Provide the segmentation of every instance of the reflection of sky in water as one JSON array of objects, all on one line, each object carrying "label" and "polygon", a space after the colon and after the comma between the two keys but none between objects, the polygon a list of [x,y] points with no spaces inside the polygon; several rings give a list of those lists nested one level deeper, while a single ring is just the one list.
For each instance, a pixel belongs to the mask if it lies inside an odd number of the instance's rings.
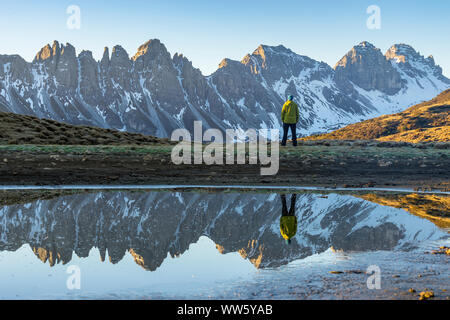
[{"label": "reflection of sky in water", "polygon": [[[1,248],[21,247],[15,251],[0,251],[0,298],[56,298],[68,295],[98,297],[121,292],[150,292],[165,295],[191,295],[202,288],[219,288],[224,284],[295,271],[321,272],[327,268],[359,259],[351,252],[392,251],[421,247],[426,243],[448,239],[447,233],[428,220],[411,215],[403,210],[384,206],[351,196],[334,194],[324,196],[317,194],[298,194],[296,205],[298,229],[291,245],[286,245],[280,234],[281,201],[278,194],[226,193],[207,194],[158,192],[136,193],[115,191],[71,195],[19,205],[0,207],[0,242]],[[77,245],[81,251],[91,247],[88,258],[80,258],[74,253],[68,264],[58,263],[51,267],[37,258],[29,245],[50,249],[54,240],[60,245],[64,243],[66,248],[57,248],[63,253]],[[155,271],[148,271],[137,265],[129,251],[116,265],[109,262],[107,253],[105,262],[101,262],[99,251],[96,246],[97,237],[106,237],[107,247],[112,247],[119,258],[121,250],[135,249]],[[81,290],[66,289],[67,269],[71,264],[81,267]],[[185,251],[179,257],[173,258],[167,253],[167,249]],[[337,249],[344,249],[345,253],[335,253],[330,250],[331,245]],[[111,223],[106,229],[96,230],[99,224]],[[15,233],[16,228],[22,230],[20,235]],[[214,241],[221,247],[219,251]],[[80,224],[74,227],[74,221]]]},{"label": "reflection of sky in water", "polygon": [[[87,293],[94,293],[113,292],[117,290],[137,289],[143,288],[158,292],[189,292],[200,286],[204,287],[213,284],[217,281],[235,280],[241,277],[247,277],[257,271],[249,261],[244,259],[237,253],[220,254],[211,240],[206,237],[201,237],[197,243],[191,245],[188,251],[176,259],[168,256],[159,269],[153,272],[147,271],[137,266],[130,254],[126,254],[124,258],[118,264],[113,264],[108,261],[101,262],[99,253],[97,249],[92,249],[88,258],[80,258],[74,255],[72,261],[65,265],[57,264],[51,268],[36,258],[29,246],[25,245],[15,252],[0,252],[0,298],[20,298],[45,296],[49,297],[73,293],[80,295]],[[69,265],[76,265],[80,267],[82,275],[81,290],[75,290],[71,291],[66,288],[66,281],[69,275],[66,271]]]}]

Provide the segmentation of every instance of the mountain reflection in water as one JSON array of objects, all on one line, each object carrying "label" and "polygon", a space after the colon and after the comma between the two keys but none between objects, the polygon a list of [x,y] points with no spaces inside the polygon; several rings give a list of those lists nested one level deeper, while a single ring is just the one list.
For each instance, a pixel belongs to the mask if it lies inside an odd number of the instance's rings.
[{"label": "mountain reflection in water", "polygon": [[[387,206],[378,198],[380,204],[353,196],[333,194],[323,195],[311,193],[299,193],[293,201],[291,195],[286,195],[295,208],[284,208],[283,197],[275,193],[222,193],[110,191],[67,195],[45,200],[38,200],[25,204],[13,204],[0,207],[0,251],[15,251],[25,244],[29,245],[40,260],[53,266],[58,263],[67,264],[72,258],[73,253],[80,257],[87,257],[92,248],[98,248],[102,262],[108,256],[111,263],[117,263],[122,260],[127,251],[133,256],[136,263],[147,270],[155,271],[169,255],[173,257],[181,255],[202,236],[210,238],[221,253],[238,252],[257,268],[277,267],[308,256],[326,251],[330,247],[343,251],[409,250],[418,246],[422,241],[439,239],[447,237],[447,233],[428,220],[412,215],[401,209]],[[291,219],[287,228],[283,223],[285,217]],[[287,245],[286,232],[290,241]]]}]

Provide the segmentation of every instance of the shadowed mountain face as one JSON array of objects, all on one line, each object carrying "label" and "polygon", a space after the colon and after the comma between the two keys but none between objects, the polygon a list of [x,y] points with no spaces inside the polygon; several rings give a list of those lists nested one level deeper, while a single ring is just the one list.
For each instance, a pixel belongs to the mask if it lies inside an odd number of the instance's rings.
[{"label": "shadowed mountain face", "polygon": [[100,192],[96,193],[68,195],[48,200],[38,200],[31,203],[0,207],[0,251],[15,251],[25,244],[29,245],[39,259],[52,265],[56,263],[68,263],[74,253],[80,257],[87,257],[92,248],[98,248],[103,261],[108,254],[111,263],[118,263],[128,251],[134,257],[135,262],[147,270],[156,270],[169,255],[173,257],[181,255],[202,236],[206,236],[216,243],[216,247],[221,253],[238,252],[258,268],[276,267],[326,250],[331,247],[348,251],[360,251],[402,249],[410,249],[422,241],[439,239],[447,235],[429,221],[413,216],[402,210],[386,207],[353,197],[333,194],[326,196],[315,194],[298,194],[295,206],[295,215],[298,223],[290,244],[286,244],[280,233],[280,223],[282,215],[282,202],[279,194],[219,193],[215,194],[154,192],[149,193],[129,192]]},{"label": "shadowed mountain face", "polygon": [[334,69],[325,63],[295,53],[283,46],[270,46],[262,45],[239,61],[224,59],[212,75],[204,76],[187,58],[180,54],[171,55],[160,41],[156,39],[142,44],[132,58],[119,44],[110,50],[106,47],[101,61],[95,61],[90,51],[82,51],[77,55],[73,45],[55,42],[42,48],[30,64],[17,55],[0,55],[0,111],[30,115],[76,124],[83,124],[153,135],[160,137],[169,137],[174,129],[182,127],[192,130],[194,120],[202,120],[204,128],[233,129],[266,128],[279,128],[281,107],[288,94],[293,94],[301,108],[299,128],[302,134],[328,131],[352,123],[384,114],[401,111],[414,104],[427,100],[450,87],[450,80],[444,76],[432,57],[425,58],[409,46],[401,44],[392,46],[385,55],[370,43],[363,42],[351,49],[336,65]]}]

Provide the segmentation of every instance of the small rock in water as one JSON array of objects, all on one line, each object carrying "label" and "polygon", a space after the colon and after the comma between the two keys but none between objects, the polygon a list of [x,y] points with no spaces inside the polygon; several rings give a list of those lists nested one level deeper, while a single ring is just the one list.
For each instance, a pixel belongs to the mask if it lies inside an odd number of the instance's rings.
[{"label": "small rock in water", "polygon": [[445,246],[441,246],[441,247],[438,248],[440,249],[429,251],[431,252],[427,252],[427,253],[436,254],[434,255],[439,254],[443,254],[450,255],[450,248],[449,248]]},{"label": "small rock in water", "polygon": [[344,272],[351,274],[361,274],[364,272],[360,270],[347,270]]}]

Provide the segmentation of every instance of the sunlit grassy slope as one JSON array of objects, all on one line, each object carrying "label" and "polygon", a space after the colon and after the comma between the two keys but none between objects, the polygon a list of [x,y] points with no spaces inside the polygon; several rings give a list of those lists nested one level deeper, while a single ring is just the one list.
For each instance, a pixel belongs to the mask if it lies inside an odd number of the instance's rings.
[{"label": "sunlit grassy slope", "polygon": [[340,129],[327,134],[310,136],[302,139],[311,140],[333,139],[336,140],[363,140],[374,139],[382,141],[400,141],[416,143],[419,142],[450,142],[450,89],[443,92],[432,100],[413,106],[402,112],[396,114],[386,115],[358,123],[352,124]]},{"label": "sunlit grassy slope", "polygon": [[450,228],[450,196],[446,195],[426,194],[408,194],[404,195],[394,194],[377,194],[367,194],[360,197],[366,200],[387,206],[401,208],[415,215],[426,218],[433,222],[440,227],[445,228]]},{"label": "sunlit grassy slope", "polygon": [[89,126],[72,125],[47,119],[40,119],[36,117],[11,113],[0,112],[0,145],[99,145],[152,145],[162,143],[167,143],[167,139],[159,139],[155,137],[134,133],[123,132],[115,130]]}]

